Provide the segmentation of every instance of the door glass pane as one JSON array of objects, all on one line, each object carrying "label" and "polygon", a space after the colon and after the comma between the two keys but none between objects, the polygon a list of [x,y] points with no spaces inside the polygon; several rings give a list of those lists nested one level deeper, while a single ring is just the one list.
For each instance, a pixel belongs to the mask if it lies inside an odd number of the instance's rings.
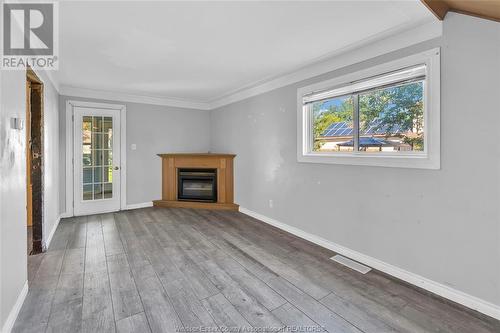
[{"label": "door glass pane", "polygon": [[103,197],[102,184],[94,184],[94,200],[98,199],[102,199]]},{"label": "door glass pane", "polygon": [[82,148],[83,154],[83,158],[82,162],[83,166],[92,166],[91,145],[92,121],[92,117],[83,117],[82,132],[82,142],[83,144]]},{"label": "door glass pane", "polygon": [[93,119],[93,132],[98,132],[102,133],[102,117],[92,117]]},{"label": "door glass pane", "polygon": [[83,143],[87,145],[91,143],[92,122],[92,117],[83,117],[83,122],[82,129],[83,137],[82,139]]},{"label": "door glass pane", "polygon": [[101,150],[93,150],[93,156],[94,166],[100,166],[102,165],[103,157],[102,158],[103,151]]},{"label": "door glass pane", "polygon": [[90,184],[94,181],[91,180],[93,179],[92,174],[92,168],[83,168],[83,184]]},{"label": "door glass pane", "polygon": [[103,150],[103,165],[106,166],[111,166],[112,164],[112,151],[110,150]]},{"label": "door glass pane", "polygon": [[93,198],[93,185],[89,184],[91,185],[83,185],[83,200],[92,200]]},{"label": "door glass pane", "polygon": [[83,162],[82,160],[83,166],[91,166],[92,164],[92,154],[90,153],[90,149],[88,153],[85,151],[85,147],[84,146],[83,158]]},{"label": "door glass pane", "polygon": [[94,149],[102,149],[102,138],[103,134],[101,133],[93,133],[92,136],[92,145]]},{"label": "door glass pane", "polygon": [[112,117],[104,117],[103,120],[103,132],[106,133],[109,131],[112,131]]},{"label": "door glass pane", "polygon": [[112,176],[113,168],[111,167],[106,167],[102,169],[104,170],[103,177],[103,183],[112,182]]},{"label": "door glass pane", "polygon": [[104,197],[105,199],[112,198],[112,183],[105,183],[104,186]]},{"label": "door glass pane", "polygon": [[112,117],[90,116],[84,116],[82,124],[82,197],[84,201],[91,200],[112,199],[113,195],[112,143],[113,121]]},{"label": "door glass pane", "polygon": [[95,167],[94,169],[94,173],[93,182],[96,183],[101,183],[102,181],[103,168],[101,167]]},{"label": "door glass pane", "polygon": [[112,149],[112,133],[110,130],[108,133],[104,133],[103,136],[103,147],[101,148],[108,149]]}]

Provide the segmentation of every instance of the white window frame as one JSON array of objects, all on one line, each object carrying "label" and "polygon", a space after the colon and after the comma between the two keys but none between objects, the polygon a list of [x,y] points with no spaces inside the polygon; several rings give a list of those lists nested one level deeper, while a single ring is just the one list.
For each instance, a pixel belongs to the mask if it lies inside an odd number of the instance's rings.
[{"label": "white window frame", "polygon": [[[299,88],[297,92],[297,158],[299,162],[354,165],[430,169],[440,169],[440,48],[430,50],[339,77]],[[356,151],[350,152],[313,152],[312,113],[304,104],[304,96],[317,92],[337,89],[356,82],[369,79],[403,69],[421,65],[426,65],[426,79],[424,85],[424,152],[385,152],[369,153]]]}]

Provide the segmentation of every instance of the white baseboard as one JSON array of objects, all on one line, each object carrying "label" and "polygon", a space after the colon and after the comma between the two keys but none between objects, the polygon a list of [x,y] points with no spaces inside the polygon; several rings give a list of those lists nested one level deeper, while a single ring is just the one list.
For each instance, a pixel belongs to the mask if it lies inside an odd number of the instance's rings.
[{"label": "white baseboard", "polygon": [[14,325],[20,311],[27,295],[28,293],[28,281],[26,281],[23,288],[20,293],[4,324],[1,331],[3,333],[10,333]]},{"label": "white baseboard", "polygon": [[63,213],[61,213],[60,216],[61,220],[63,218],[68,218],[73,216],[69,213],[67,212]]},{"label": "white baseboard", "polygon": [[44,243],[44,249],[48,249],[50,245],[52,239],[54,235],[62,217],[61,218],[61,215],[57,218],[56,222],[53,227],[49,234]]},{"label": "white baseboard", "polygon": [[[130,204],[125,207],[125,210],[137,209],[141,208],[152,207],[154,203],[150,202],[144,202],[142,203]],[[63,218],[67,218],[75,216],[70,213],[66,212],[65,213],[61,213],[59,218],[61,219]],[[55,231],[54,229],[53,231]]]},{"label": "white baseboard", "polygon": [[500,306],[463,292],[429,279],[384,262],[375,258],[369,256],[350,249],[315,235],[311,234],[300,229],[260,214],[240,206],[240,212],[250,216],[304,239],[366,265],[433,293],[440,296],[489,316],[500,320]]},{"label": "white baseboard", "polygon": [[142,203],[130,204],[126,206],[126,210],[137,209],[142,208],[151,207],[153,206],[153,202],[146,202]]}]

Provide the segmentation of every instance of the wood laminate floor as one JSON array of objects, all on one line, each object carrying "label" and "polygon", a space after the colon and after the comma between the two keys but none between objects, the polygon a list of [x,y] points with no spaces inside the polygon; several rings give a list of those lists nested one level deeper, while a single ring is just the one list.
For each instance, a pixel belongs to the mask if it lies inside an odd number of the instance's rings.
[{"label": "wood laminate floor", "polygon": [[329,260],[335,254],[240,213],[183,209],[147,208],[123,212],[66,219],[62,220],[46,253],[29,257],[29,293],[15,324],[14,332],[242,332],[282,331],[305,332],[465,332],[469,333],[500,332],[499,322],[416,289],[376,271],[363,275]]}]

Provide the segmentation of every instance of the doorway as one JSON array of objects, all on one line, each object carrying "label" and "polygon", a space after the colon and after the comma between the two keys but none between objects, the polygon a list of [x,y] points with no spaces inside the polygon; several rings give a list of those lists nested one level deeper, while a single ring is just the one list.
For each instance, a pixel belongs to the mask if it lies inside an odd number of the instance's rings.
[{"label": "doorway", "polygon": [[27,163],[26,167],[27,205],[27,229],[28,241],[27,248],[28,254],[34,254],[41,253],[43,249],[43,176],[44,172],[43,167],[43,89],[43,83],[34,72],[34,71],[28,68],[26,76],[26,103],[27,107],[26,112],[26,159]]},{"label": "doorway", "polygon": [[66,199],[67,207],[66,213],[70,216],[76,216],[118,211],[126,207],[126,182],[125,163],[126,159],[125,140],[126,123],[125,117],[126,107],[122,105],[76,101],[67,101],[67,140],[70,144],[66,146],[67,165],[66,180],[67,195]]}]

